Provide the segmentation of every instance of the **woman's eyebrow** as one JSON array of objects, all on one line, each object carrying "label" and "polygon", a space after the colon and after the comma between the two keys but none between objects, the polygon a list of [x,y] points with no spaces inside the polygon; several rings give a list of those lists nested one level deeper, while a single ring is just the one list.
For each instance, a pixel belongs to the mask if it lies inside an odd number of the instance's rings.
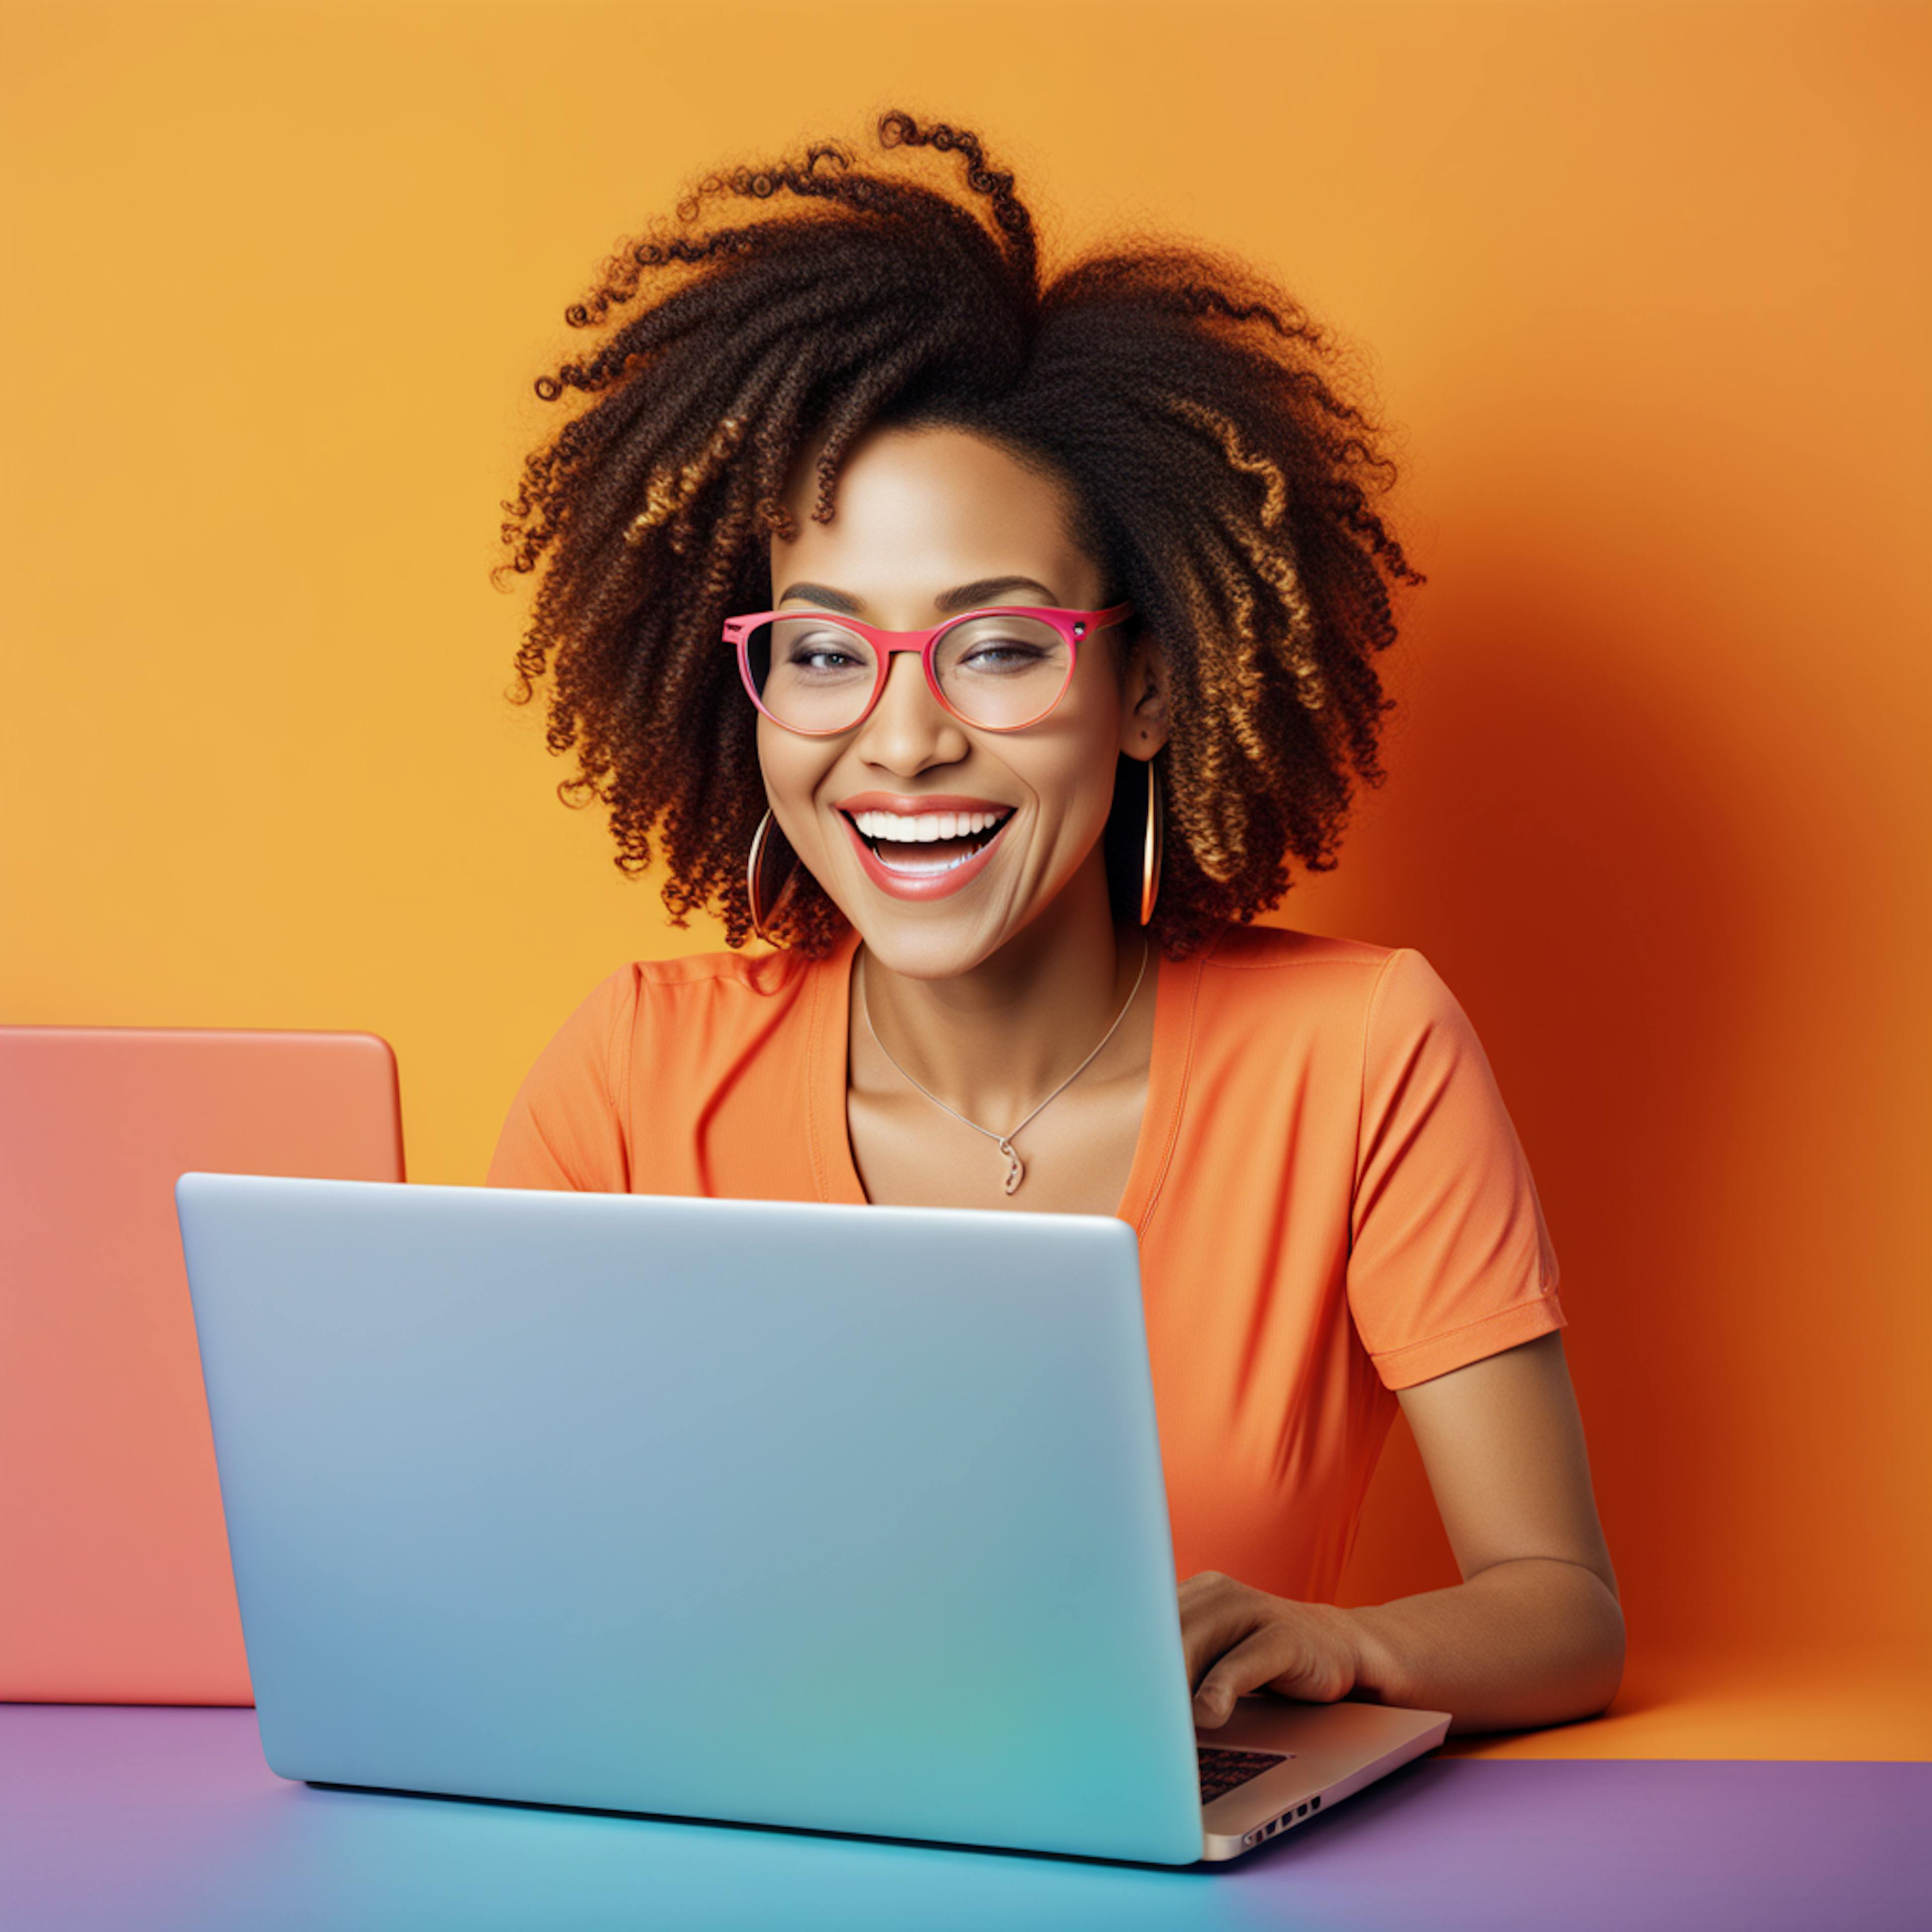
[{"label": "woman's eyebrow", "polygon": [[1054,595],[1046,586],[1030,578],[1017,576],[1002,576],[980,580],[947,592],[934,600],[936,608],[944,614],[968,609],[994,601],[1015,590],[1036,592],[1042,601],[1050,605],[1054,602]]},{"label": "woman's eyebrow", "polygon": [[[943,614],[970,609],[1016,590],[1036,593],[1048,604],[1054,603],[1054,592],[1036,580],[1018,575],[983,578],[946,592],[934,598],[934,608]],[[866,608],[863,599],[825,585],[800,581],[790,585],[774,602],[778,605],[795,598],[804,599],[830,609],[856,616]]]},{"label": "woman's eyebrow", "polygon": [[792,584],[774,600],[776,606],[798,598],[848,614],[856,615],[865,608],[863,600],[843,592],[825,586],[808,582]]}]

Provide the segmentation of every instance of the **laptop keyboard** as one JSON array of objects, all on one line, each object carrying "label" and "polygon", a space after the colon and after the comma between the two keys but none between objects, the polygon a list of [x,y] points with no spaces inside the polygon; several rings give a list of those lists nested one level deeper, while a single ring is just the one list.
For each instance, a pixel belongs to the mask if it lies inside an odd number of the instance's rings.
[{"label": "laptop keyboard", "polygon": [[1218,1748],[1197,1747],[1202,1804],[1209,1804],[1286,1760],[1286,1754],[1247,1751]]}]

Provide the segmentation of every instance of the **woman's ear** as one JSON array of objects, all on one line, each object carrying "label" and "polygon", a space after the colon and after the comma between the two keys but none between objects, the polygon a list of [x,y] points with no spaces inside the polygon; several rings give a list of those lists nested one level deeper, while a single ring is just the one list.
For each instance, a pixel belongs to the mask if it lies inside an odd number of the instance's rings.
[{"label": "woman's ear", "polygon": [[1126,670],[1120,749],[1124,754],[1138,760],[1150,760],[1167,742],[1169,734],[1168,691],[1165,658],[1155,640],[1144,632],[1131,646]]}]

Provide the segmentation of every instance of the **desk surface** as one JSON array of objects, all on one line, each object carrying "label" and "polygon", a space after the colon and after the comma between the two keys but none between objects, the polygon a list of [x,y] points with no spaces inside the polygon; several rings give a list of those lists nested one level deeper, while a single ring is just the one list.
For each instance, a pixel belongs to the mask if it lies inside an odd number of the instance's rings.
[{"label": "desk surface", "polygon": [[264,1764],[250,1709],[0,1706],[0,1870],[8,1926],[35,1932],[499,1932],[662,1928],[670,1932],[985,1930],[1242,1932],[1438,1927],[1605,1928],[1901,1928],[1924,1925],[1932,1887],[1932,1836],[1907,1828],[1932,1816],[1932,1764],[1859,1762],[1424,1760],[1232,1866],[1174,1871],[789,1833],[311,1789],[278,1780]]}]

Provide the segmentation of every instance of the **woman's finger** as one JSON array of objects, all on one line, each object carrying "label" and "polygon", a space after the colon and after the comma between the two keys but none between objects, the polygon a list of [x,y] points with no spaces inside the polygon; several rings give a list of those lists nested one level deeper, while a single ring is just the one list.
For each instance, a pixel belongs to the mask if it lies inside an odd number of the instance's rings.
[{"label": "woman's finger", "polygon": [[1216,1573],[1202,1573],[1185,1580],[1179,1588],[1179,1605],[1184,1658],[1190,1687],[1198,1685],[1205,1672],[1217,1658],[1240,1642],[1256,1627],[1258,1594]]},{"label": "woman's finger", "polygon": [[1239,1696],[1264,1688],[1302,1701],[1330,1702],[1346,1696],[1354,1684],[1355,1670],[1352,1654],[1316,1606],[1289,1606],[1290,1614],[1269,1618],[1215,1661],[1200,1681],[1193,1704],[1196,1724],[1213,1729],[1227,1720]]},{"label": "woman's finger", "polygon": [[1282,1654],[1291,1646],[1280,1626],[1264,1626],[1252,1632],[1215,1660],[1201,1680],[1193,1700],[1193,1714],[1196,1724],[1206,1728],[1217,1728],[1231,1716],[1238,1697],[1275,1679],[1292,1661]]}]

